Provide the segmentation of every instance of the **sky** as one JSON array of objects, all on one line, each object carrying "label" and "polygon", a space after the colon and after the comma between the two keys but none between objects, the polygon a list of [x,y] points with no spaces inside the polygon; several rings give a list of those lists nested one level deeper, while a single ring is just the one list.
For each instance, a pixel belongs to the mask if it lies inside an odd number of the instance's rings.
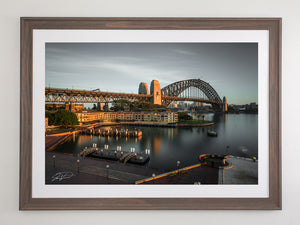
[{"label": "sky", "polygon": [[162,88],[167,85],[177,81],[189,79],[201,79],[208,83],[214,88],[221,98],[225,95],[229,104],[247,104],[251,102],[257,102],[258,98],[258,47],[257,43],[46,43],[46,87],[93,90],[98,88],[102,91],[112,92],[133,93],[138,93],[138,89],[140,82],[144,82],[148,84],[149,88],[152,80],[158,80]]}]

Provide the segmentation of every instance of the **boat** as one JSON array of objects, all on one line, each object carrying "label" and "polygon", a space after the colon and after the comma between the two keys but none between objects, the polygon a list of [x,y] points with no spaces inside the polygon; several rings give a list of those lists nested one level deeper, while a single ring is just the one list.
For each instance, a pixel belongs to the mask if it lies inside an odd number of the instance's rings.
[{"label": "boat", "polygon": [[216,131],[214,131],[208,130],[207,133],[208,137],[209,136],[217,137],[218,135]]}]

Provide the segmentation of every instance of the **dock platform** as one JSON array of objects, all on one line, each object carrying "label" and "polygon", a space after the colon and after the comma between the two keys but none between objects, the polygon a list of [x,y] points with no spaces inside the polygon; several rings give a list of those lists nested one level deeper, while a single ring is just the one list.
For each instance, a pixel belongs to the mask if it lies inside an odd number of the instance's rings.
[{"label": "dock platform", "polygon": [[82,130],[82,133],[95,135],[106,136],[116,136],[133,137],[141,137],[142,135],[142,131],[138,130],[119,129],[115,128],[105,129],[101,128],[92,128],[94,129],[90,129]]},{"label": "dock platform", "polygon": [[138,153],[126,151],[102,149],[93,147],[89,148],[85,148],[80,152],[80,156],[87,157],[110,160],[118,161],[125,164],[127,163],[140,164],[142,165],[146,163],[150,160],[150,156],[148,154],[142,153]]}]

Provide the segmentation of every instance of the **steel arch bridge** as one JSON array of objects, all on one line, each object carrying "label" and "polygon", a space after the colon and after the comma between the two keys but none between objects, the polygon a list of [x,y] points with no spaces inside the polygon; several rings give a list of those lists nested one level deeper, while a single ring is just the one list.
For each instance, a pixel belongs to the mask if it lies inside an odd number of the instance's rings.
[{"label": "steel arch bridge", "polygon": [[[200,79],[187,79],[189,80],[184,80],[173,83],[168,85],[161,89],[162,99],[162,104],[166,106],[168,106],[179,97],[181,93],[182,93],[186,90],[192,87],[194,87],[200,90],[205,94],[208,99],[208,101],[203,99],[203,102],[210,103],[215,107],[213,108],[219,108],[221,109],[224,103],[223,102],[216,91],[215,90],[210,84]],[[201,99],[187,98],[188,99],[184,101],[201,101]],[[168,98],[170,97],[176,97],[174,98]]]},{"label": "steel arch bridge", "polygon": [[[223,106],[227,105],[221,99],[218,94],[212,86],[208,83],[202,80],[198,79],[190,79],[176,82],[168,85],[160,90],[159,84],[155,92],[149,94],[148,91],[143,94],[132,94],[124,93],[104,92],[99,90],[95,91],[66,89],[52,88],[45,88],[45,102],[52,103],[90,103],[107,102],[111,102],[115,100],[124,99],[131,101],[137,101],[152,102],[154,97],[160,97],[159,104],[169,107],[173,101],[190,101],[207,103],[212,105],[215,111],[219,111],[224,110]],[[196,97],[188,94],[187,96],[182,96],[182,93],[192,87],[196,88],[199,92],[201,91],[207,98]]]}]

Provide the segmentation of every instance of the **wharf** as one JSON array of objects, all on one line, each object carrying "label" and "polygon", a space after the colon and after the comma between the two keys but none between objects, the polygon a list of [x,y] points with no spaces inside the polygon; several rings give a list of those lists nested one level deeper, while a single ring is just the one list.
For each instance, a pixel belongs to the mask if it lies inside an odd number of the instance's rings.
[{"label": "wharf", "polygon": [[90,129],[82,130],[82,133],[95,135],[110,136],[117,136],[134,137],[141,137],[142,135],[142,131],[138,130],[119,129],[115,128],[106,129],[96,128],[92,128]]},{"label": "wharf", "polygon": [[78,126],[82,129],[93,129],[99,127],[113,126],[117,126],[121,124],[118,122],[99,122],[97,123],[92,123],[84,124],[80,126]]},{"label": "wharf", "polygon": [[117,150],[107,150],[100,149],[96,147],[90,147],[92,148],[87,148],[83,149],[80,153],[80,156],[87,157],[110,160],[117,161],[121,162],[125,164],[127,163],[140,164],[142,165],[146,163],[150,160],[150,156],[148,154],[142,153],[138,153],[125,151]]}]

